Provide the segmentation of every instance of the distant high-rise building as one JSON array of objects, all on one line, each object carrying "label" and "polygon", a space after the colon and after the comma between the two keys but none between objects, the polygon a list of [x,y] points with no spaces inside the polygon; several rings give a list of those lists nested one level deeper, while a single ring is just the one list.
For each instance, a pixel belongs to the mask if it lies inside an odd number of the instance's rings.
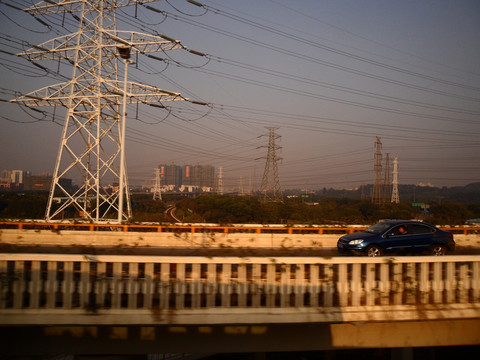
[{"label": "distant high-rise building", "polygon": [[5,183],[10,183],[11,181],[11,171],[9,170],[2,170],[0,176],[0,182]]},{"label": "distant high-rise building", "polygon": [[193,170],[191,165],[185,165],[182,169],[182,185],[189,186],[195,185],[195,174],[193,174],[194,170]]},{"label": "distant high-rise building", "polygon": [[24,182],[24,171],[20,170],[12,170],[11,173],[11,182],[16,184],[20,184]]},{"label": "distant high-rise building", "polygon": [[21,170],[2,170],[0,177],[0,181],[5,182],[13,183],[15,184],[19,184],[24,182],[24,176],[25,172]]},{"label": "distant high-rise building", "polygon": [[0,188],[4,190],[15,190],[13,191],[23,190],[24,186],[25,179],[30,176],[30,172],[21,170],[2,170],[0,174]]},{"label": "distant high-rise building", "polygon": [[159,166],[161,186],[172,186],[176,188],[184,187],[193,188],[209,188],[214,189],[216,180],[215,173],[215,167],[210,165],[188,165],[180,166],[172,164],[171,165],[161,164]]},{"label": "distant high-rise building", "polygon": [[206,187],[210,188],[214,188],[215,184],[215,168],[210,165],[200,165],[186,165],[183,167],[182,178],[182,185],[189,186],[193,186],[201,188],[205,188]]},{"label": "distant high-rise building", "polygon": [[160,176],[161,184],[170,186],[179,187],[182,185],[182,167],[172,164],[171,165],[161,164],[159,166],[160,172]]},{"label": "distant high-rise building", "polygon": [[[25,178],[24,190],[31,191],[49,191],[51,186],[52,179],[52,175],[36,175]],[[59,183],[64,189],[71,190],[72,188],[72,180],[70,179],[60,178]]]}]

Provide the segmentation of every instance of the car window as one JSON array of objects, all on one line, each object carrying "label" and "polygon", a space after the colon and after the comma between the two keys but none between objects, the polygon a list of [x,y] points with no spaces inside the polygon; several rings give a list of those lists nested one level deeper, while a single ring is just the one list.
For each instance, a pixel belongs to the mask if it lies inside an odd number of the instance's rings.
[{"label": "car window", "polygon": [[[391,236],[399,236],[406,235],[409,233],[408,228],[404,225],[399,225],[388,231],[388,234]],[[403,228],[403,232],[402,230]]]},{"label": "car window", "polygon": [[385,222],[380,222],[370,227],[365,230],[366,232],[375,233],[380,233],[386,230],[387,230],[390,226],[391,225]]},{"label": "car window", "polygon": [[424,225],[418,224],[409,224],[408,229],[409,233],[414,234],[424,234],[433,233],[434,231],[434,229],[430,227]]}]

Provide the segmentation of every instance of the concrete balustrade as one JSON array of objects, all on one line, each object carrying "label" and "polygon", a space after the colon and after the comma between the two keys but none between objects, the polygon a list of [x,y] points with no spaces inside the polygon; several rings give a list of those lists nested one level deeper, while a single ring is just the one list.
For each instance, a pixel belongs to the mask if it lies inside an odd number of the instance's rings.
[{"label": "concrete balustrade", "polygon": [[0,254],[0,325],[34,324],[207,324],[337,322],[480,318],[480,256],[369,258],[258,257],[252,258],[224,257],[218,258],[196,257],[112,256],[36,254]]},{"label": "concrete balustrade", "polygon": [[[182,233],[168,232],[157,233],[153,232],[129,232],[107,231],[86,231],[64,230],[59,231],[43,230],[31,230],[1,229],[0,234],[0,244],[10,245],[47,246],[87,246],[110,247],[149,247],[172,248],[216,248],[220,249],[237,248],[258,248],[262,249],[281,248],[290,249],[297,248],[329,248],[336,247],[336,242],[343,233],[321,235],[315,234],[261,233],[263,234],[249,233],[183,232]],[[478,241],[480,245],[480,235]]]},{"label": "concrete balustrade", "polygon": [[[336,248],[337,239],[347,232],[337,229],[333,234],[303,233],[296,232],[292,233],[265,232],[261,233],[221,232],[211,232],[207,231],[201,232],[139,232],[61,230],[53,230],[0,229],[0,245],[49,246],[61,246],[136,247],[184,248],[240,249],[327,249]],[[455,234],[454,238],[457,246],[469,248],[480,248],[480,233],[472,232],[467,234]]]}]

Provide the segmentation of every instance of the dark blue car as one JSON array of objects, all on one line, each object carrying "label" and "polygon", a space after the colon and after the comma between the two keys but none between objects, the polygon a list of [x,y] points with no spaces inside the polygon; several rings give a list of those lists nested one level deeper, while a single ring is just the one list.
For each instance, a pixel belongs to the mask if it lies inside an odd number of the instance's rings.
[{"label": "dark blue car", "polygon": [[390,253],[402,254],[417,253],[428,253],[437,256],[444,255],[448,252],[453,252],[455,248],[455,243],[451,232],[441,230],[434,226],[422,222],[414,221],[400,221],[396,220],[379,222],[363,231],[342,236],[337,243],[337,249],[342,254],[361,254],[373,257],[380,256]]}]

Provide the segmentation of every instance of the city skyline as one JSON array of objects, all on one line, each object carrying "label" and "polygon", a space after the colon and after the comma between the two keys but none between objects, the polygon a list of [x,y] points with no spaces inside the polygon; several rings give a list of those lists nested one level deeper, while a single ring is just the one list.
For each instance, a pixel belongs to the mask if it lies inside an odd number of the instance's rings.
[{"label": "city skyline", "polygon": [[[158,12],[138,5],[138,20],[133,17],[133,9],[127,9],[119,15],[119,29],[166,34],[196,53],[178,51],[161,54],[162,60],[140,56],[131,67],[132,80],[152,84],[170,91],[177,91],[194,101],[209,103],[209,107],[175,104],[166,110],[146,105],[128,105],[126,156],[130,184],[138,184],[152,176],[157,163],[207,163],[223,168],[225,186],[235,186],[239,179],[252,177],[258,186],[264,167],[265,145],[266,127],[278,127],[281,136],[282,158],[278,165],[282,188],[352,188],[374,182],[374,142],[377,136],[382,139],[382,155],[399,158],[399,184],[431,183],[436,186],[460,186],[480,180],[480,166],[478,161],[480,124],[479,73],[477,69],[480,57],[476,36],[480,31],[480,5],[473,1],[423,3],[366,1],[362,5],[347,1],[326,2],[301,1],[293,8],[285,1],[244,2],[246,3],[205,1],[203,9],[182,1],[175,2],[178,10],[162,2],[150,3]],[[58,16],[44,16],[40,18],[50,29],[29,15],[0,3],[2,12],[1,33],[2,99],[7,100],[71,76],[68,67],[48,61],[32,63],[11,55],[55,36],[75,31],[75,19]],[[65,112],[59,108],[39,108],[34,110],[3,102],[0,106],[2,128],[0,169],[28,169],[35,173],[52,172],[57,154]],[[26,7],[30,2],[18,1]]]}]

